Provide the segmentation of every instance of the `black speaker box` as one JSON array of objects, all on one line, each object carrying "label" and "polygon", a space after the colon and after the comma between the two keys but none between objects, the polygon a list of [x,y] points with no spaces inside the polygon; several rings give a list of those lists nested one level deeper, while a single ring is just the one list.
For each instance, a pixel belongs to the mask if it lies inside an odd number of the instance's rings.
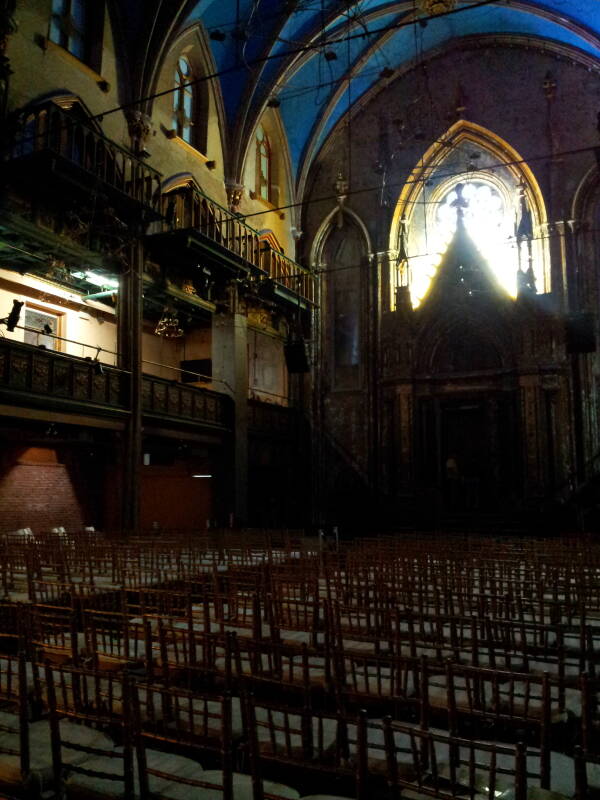
[{"label": "black speaker box", "polygon": [[[194,359],[192,360],[185,360],[180,362],[181,374],[181,382],[186,383],[199,382],[203,381],[205,382],[209,381],[212,375],[212,359]],[[205,377],[198,377],[200,375]]]},{"label": "black speaker box", "polygon": [[567,352],[573,354],[595,352],[596,348],[595,325],[595,314],[579,312],[567,316],[566,321],[566,342]]},{"label": "black speaker box", "polygon": [[306,373],[310,371],[305,343],[303,339],[297,339],[286,343],[284,347],[284,354],[289,373]]}]

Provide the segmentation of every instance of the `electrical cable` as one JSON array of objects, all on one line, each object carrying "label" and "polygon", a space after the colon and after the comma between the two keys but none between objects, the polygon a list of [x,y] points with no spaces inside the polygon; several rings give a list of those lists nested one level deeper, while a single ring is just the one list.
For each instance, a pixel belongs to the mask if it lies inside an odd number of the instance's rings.
[{"label": "electrical cable", "polygon": [[[162,97],[172,94],[179,89],[191,87],[206,81],[213,80],[240,70],[266,63],[270,61],[296,55],[313,50],[317,51],[336,44],[361,38],[367,38],[367,33],[361,32],[345,36],[322,40],[317,43],[311,43],[280,53],[272,53],[241,64],[237,63],[233,66],[194,79],[178,86],[159,91],[113,107],[89,116],[88,121],[95,120],[101,122],[106,116],[129,109],[135,108]],[[373,36],[413,25],[427,23],[427,21],[442,18],[494,4],[498,4],[499,0],[478,0],[480,1],[467,6],[461,6],[439,14],[421,17],[417,19],[403,20],[380,27],[372,29],[368,35]],[[34,141],[46,134],[42,133],[23,138],[22,142]],[[0,151],[11,149],[9,145],[4,147]],[[509,0],[500,0],[502,3]]]},{"label": "electrical cable", "polygon": [[[556,159],[564,157],[577,155],[598,150],[598,145],[591,145],[585,147],[562,151],[551,154],[545,154],[507,161],[500,162],[496,164],[479,168],[478,172],[489,172],[509,166],[516,166],[530,163],[534,161],[543,161],[551,158]],[[300,206],[307,206],[317,203],[337,200],[337,194],[332,194],[321,197],[287,204],[261,211],[238,215],[238,219],[242,220],[272,212],[283,211]],[[413,180],[409,179],[404,181],[388,184],[388,188],[401,188],[408,185],[422,183],[425,178],[420,177]],[[344,194],[348,196],[376,191],[380,189],[379,185],[349,190]],[[469,170],[440,173],[436,173],[436,178],[444,179],[463,175],[467,176],[471,173]],[[443,143],[442,139],[437,142]]]}]

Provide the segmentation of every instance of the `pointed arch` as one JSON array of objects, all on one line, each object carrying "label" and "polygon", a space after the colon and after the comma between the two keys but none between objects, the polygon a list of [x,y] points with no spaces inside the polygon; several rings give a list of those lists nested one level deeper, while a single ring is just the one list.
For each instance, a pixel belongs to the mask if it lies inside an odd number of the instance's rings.
[{"label": "pointed arch", "polygon": [[365,241],[367,254],[370,260],[373,253],[370,236],[367,228],[361,217],[354,211],[350,208],[344,207],[341,211],[337,208],[333,208],[327,215],[321,224],[313,240],[310,255],[310,263],[313,268],[323,267],[322,257],[324,244],[340,213],[354,222],[361,232]]},{"label": "pointed arch", "polygon": [[366,228],[356,213],[346,208],[332,210],[323,222],[314,240],[311,255],[311,263],[318,266],[320,274],[320,298],[321,348],[333,390],[355,391],[360,389],[363,381],[365,349],[367,334],[363,309],[368,283],[368,268],[371,258],[371,245]]},{"label": "pointed arch", "polygon": [[[547,216],[543,195],[534,173],[516,150],[500,137],[482,126],[466,120],[458,120],[426,150],[408,177],[396,204],[390,228],[389,250],[396,253],[402,226],[407,230],[410,242],[408,253],[411,268],[409,281],[413,305],[418,305],[435,274],[448,241],[441,234],[440,209],[458,183],[465,183],[476,194],[470,209],[477,210],[477,196],[482,197],[487,193],[494,195],[498,210],[493,218],[488,215],[496,241],[486,240],[483,232],[479,232],[487,258],[496,262],[492,268],[509,293],[515,296],[517,289],[517,273],[525,259],[535,267],[539,291],[549,290],[548,248],[544,238]],[[531,253],[523,254],[525,245],[517,243],[515,223],[523,207],[531,221]],[[502,255],[493,248],[503,247]]]},{"label": "pointed arch", "polygon": [[459,120],[450,127],[446,133],[432,144],[423,155],[409,177],[399,197],[394,213],[390,233],[390,248],[394,249],[398,240],[400,221],[404,213],[408,218],[424,183],[446,159],[449,151],[465,141],[478,145],[496,157],[499,163],[507,167],[517,181],[522,177],[525,181],[532,212],[540,225],[546,224],[547,220],[544,200],[541,190],[532,170],[516,150],[500,137],[484,127],[466,120]]}]

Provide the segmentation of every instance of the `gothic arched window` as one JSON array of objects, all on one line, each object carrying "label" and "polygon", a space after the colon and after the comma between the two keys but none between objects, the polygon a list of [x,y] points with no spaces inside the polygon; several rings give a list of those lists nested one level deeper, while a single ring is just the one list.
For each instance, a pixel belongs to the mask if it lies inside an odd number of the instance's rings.
[{"label": "gothic arched window", "polygon": [[271,162],[272,154],[269,139],[262,125],[259,125],[256,134],[256,192],[262,199],[271,202]]},{"label": "gothic arched window", "polygon": [[[469,237],[497,283],[512,298],[524,291],[536,293],[550,291],[547,245],[543,232],[546,216],[543,198],[534,176],[518,153],[493,133],[473,123],[460,120],[424,154],[401,192],[389,240],[402,256],[403,275],[399,269],[394,280],[400,286],[409,285],[412,306],[416,308],[428,294],[455,234],[459,215]],[[407,233],[401,240],[402,230]]]},{"label": "gothic arched window", "polygon": [[195,111],[195,93],[193,85],[189,85],[193,78],[192,70],[188,59],[184,56],[180,56],[177,62],[174,79],[175,89],[173,96],[173,128],[181,139],[190,144],[194,144],[193,130]]},{"label": "gothic arched window", "polygon": [[[466,178],[460,176],[442,182],[432,196],[428,206],[429,218],[426,222],[427,234],[427,248],[421,248],[412,260],[411,269],[411,293],[414,304],[418,304],[426,294],[457,227],[457,204],[461,205],[464,225],[472,240],[494,275],[497,282],[512,297],[517,297],[519,269],[527,270],[527,259],[515,234],[515,221],[518,217],[518,191],[503,181],[478,173]],[[542,275],[536,275],[542,286]]]}]

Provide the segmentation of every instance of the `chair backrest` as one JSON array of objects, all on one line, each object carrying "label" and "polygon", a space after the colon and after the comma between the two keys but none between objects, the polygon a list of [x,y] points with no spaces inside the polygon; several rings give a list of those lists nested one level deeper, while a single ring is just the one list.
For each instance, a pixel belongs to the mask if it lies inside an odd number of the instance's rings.
[{"label": "chair backrest", "polygon": [[[90,769],[89,762],[77,763],[70,759],[69,772],[122,782],[125,797],[134,797],[133,729],[130,698],[131,692],[129,676],[65,666],[53,666],[47,663],[44,670],[49,712],[54,779],[58,786],[63,772],[63,750],[72,750],[98,757],[106,757],[123,763],[122,771],[109,773],[104,769]],[[96,746],[92,747],[79,744],[71,737],[61,737],[60,718],[78,722],[105,731],[116,732],[122,747],[118,750]]]},{"label": "chair backrest", "polygon": [[[203,694],[180,688],[140,683],[132,686],[132,699],[140,780],[140,793],[142,800],[149,797],[149,776],[189,785],[193,796],[193,787],[211,789],[223,792],[223,800],[232,800],[233,794],[232,777],[233,773],[234,745],[232,729],[231,696],[227,693],[221,695]],[[149,766],[145,749],[154,745],[159,747],[184,748],[199,758],[218,757],[223,773],[222,787],[200,779],[181,778],[175,768],[172,774]]]},{"label": "chair backrest", "polygon": [[355,767],[349,760],[348,719],[340,714],[304,708],[292,708],[282,703],[271,703],[248,694],[245,695],[247,735],[251,772],[259,783],[267,764],[280,768],[284,767],[295,768],[302,772],[327,773],[355,777]]},{"label": "chair backrest", "polygon": [[[465,739],[392,721],[388,716],[380,723],[368,723],[367,739],[374,738],[371,730],[380,726],[385,745],[388,783],[397,791],[408,789],[443,800],[456,800],[457,795],[484,797],[493,800],[503,791],[512,790],[515,800],[525,800],[527,793],[527,770],[527,750],[523,744],[503,745],[470,739]],[[399,769],[399,754],[410,754],[410,771]]]},{"label": "chair backrest", "polygon": [[87,653],[91,656],[94,668],[121,669],[127,666],[147,663],[152,660],[151,641],[149,637],[148,627],[143,620],[132,620],[125,612],[109,611],[85,610],[82,615],[83,626]]},{"label": "chair backrest", "polygon": [[2,755],[18,757],[22,781],[26,782],[30,769],[30,758],[28,716],[28,707],[25,654],[21,652],[17,655],[1,655],[0,660],[0,704],[6,712],[0,720],[0,733],[9,735],[0,735],[0,762]]}]

